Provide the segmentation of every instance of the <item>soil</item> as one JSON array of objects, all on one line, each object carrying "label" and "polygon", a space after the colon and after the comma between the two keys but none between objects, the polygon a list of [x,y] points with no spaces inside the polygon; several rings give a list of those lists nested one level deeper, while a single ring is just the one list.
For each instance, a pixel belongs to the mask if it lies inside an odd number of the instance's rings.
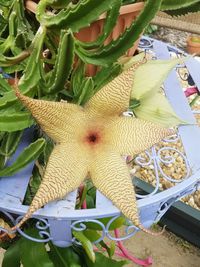
[{"label": "soil", "polygon": [[181,31],[173,29],[171,29],[164,27],[158,27],[158,29],[154,32],[150,34],[149,33],[149,37],[151,37],[155,39],[157,39],[170,44],[183,50],[186,51],[186,41],[188,36],[192,34],[190,33]]},{"label": "soil", "polygon": [[[136,257],[143,259],[147,258],[150,255],[153,261],[152,267],[200,267],[200,249],[192,245],[180,238],[171,233],[166,231],[163,235],[156,237],[151,236],[142,232],[137,233],[135,236],[124,242],[124,244],[131,253]],[[139,265],[133,263],[129,263],[126,267],[130,267],[139,266]]]}]

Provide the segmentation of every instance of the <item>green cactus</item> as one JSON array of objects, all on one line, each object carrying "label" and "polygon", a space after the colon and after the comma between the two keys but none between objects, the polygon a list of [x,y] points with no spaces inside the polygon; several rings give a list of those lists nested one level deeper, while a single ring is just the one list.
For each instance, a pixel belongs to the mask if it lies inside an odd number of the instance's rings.
[{"label": "green cactus", "polygon": [[194,4],[199,3],[200,5],[199,0],[163,0],[161,6],[161,10],[175,10],[188,7]]},{"label": "green cactus", "polygon": [[[148,25],[158,11],[163,10],[174,15],[200,10],[199,0],[146,0],[143,10],[132,24],[116,39],[108,44],[104,44],[116,24],[121,6],[142,1],[132,0],[43,0],[33,2],[24,0],[0,0],[0,66],[2,73],[0,73],[0,176],[11,175],[17,172],[32,161],[38,159],[39,163],[44,165],[54,145],[38,131],[34,141],[20,154],[14,163],[6,168],[6,163],[16,150],[19,144],[24,130],[35,124],[29,113],[17,99],[9,82],[3,74],[10,74],[12,82],[15,77],[21,92],[25,95],[40,99],[69,101],[76,104],[83,105],[102,87],[122,72],[123,68],[120,58],[131,47]],[[13,266],[17,264],[15,260],[12,264],[10,256],[14,252],[20,254],[17,250],[21,247],[24,252],[28,248],[30,255],[34,255],[31,265],[35,265],[35,251],[39,252],[39,265],[57,266],[61,261],[61,264],[71,257],[70,266],[80,266],[77,251],[72,248],[63,249],[55,248],[50,242],[50,250],[47,255],[44,245],[22,240],[15,242],[9,242],[8,251],[3,262],[3,266],[8,266],[7,261]],[[89,42],[84,42],[77,39],[76,34],[83,28],[89,26],[106,11],[106,16],[102,31],[96,40]],[[39,169],[35,166],[26,199],[27,203],[32,197],[32,192],[36,192],[41,180]],[[93,252],[91,242],[99,229],[95,229],[91,222],[89,226],[93,232],[77,237],[82,243],[86,251]],[[97,253],[97,260],[106,266],[123,266],[125,262],[115,262]],[[134,94],[131,101],[131,106],[137,113],[141,111],[140,106],[143,99],[136,99]],[[85,74],[89,64],[94,64],[98,70],[94,76],[89,77]],[[125,219],[121,217],[114,222],[113,229],[121,226]],[[112,249],[101,240],[100,246],[105,247],[110,256]],[[87,184],[85,194],[93,200],[92,196],[88,193],[91,188]],[[21,260],[24,264],[28,253],[23,253]],[[80,260],[86,262],[87,254]],[[30,13],[27,5],[32,4]],[[86,254],[81,251],[81,255]]]},{"label": "green cactus", "polygon": [[198,0],[183,0],[185,1],[179,0],[174,0],[176,1],[170,0],[163,0],[161,7],[161,10],[172,16],[176,16],[185,15],[189,13],[192,13],[200,11],[200,1]]},{"label": "green cactus", "polygon": [[[98,90],[109,81],[120,73],[122,69],[120,65],[117,61],[133,44],[144,30],[159,9],[176,13],[196,8],[199,4],[199,0],[147,0],[143,10],[136,20],[115,40],[104,46],[104,42],[113,30],[119,15],[119,10],[122,5],[139,1],[105,0],[100,1],[92,0],[77,1],[51,0],[40,0],[38,4],[32,3],[35,9],[35,13],[27,11],[26,1],[20,0],[11,0],[9,1],[1,1],[0,6],[1,13],[0,20],[2,22],[0,28],[0,66],[4,72],[10,74],[13,78],[16,72],[19,79],[19,86],[23,94],[42,99],[63,99],[76,103],[83,104]],[[5,132],[14,133],[20,131],[33,124],[28,114],[16,98],[10,85],[7,80],[0,76],[0,91],[1,95],[0,100],[0,131]],[[89,25],[94,21],[104,12],[107,12],[104,25],[101,33],[97,39],[91,42],[82,42],[76,38],[76,32]],[[88,63],[96,65],[99,70],[94,77],[85,77],[85,72],[83,71]],[[7,137],[3,135],[1,142],[5,143]],[[20,120],[18,124],[14,124],[16,120]],[[75,57],[77,68],[74,64]]]}]

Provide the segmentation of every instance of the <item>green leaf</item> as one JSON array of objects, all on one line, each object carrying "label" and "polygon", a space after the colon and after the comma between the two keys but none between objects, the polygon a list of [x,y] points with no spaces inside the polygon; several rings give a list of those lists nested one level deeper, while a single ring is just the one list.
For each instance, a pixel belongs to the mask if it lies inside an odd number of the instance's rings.
[{"label": "green leaf", "polygon": [[91,262],[95,262],[95,254],[93,250],[93,246],[89,239],[87,238],[86,237],[83,233],[84,232],[73,231],[73,234],[76,239],[81,242],[82,245],[88,257],[91,261]]},{"label": "green leaf", "polygon": [[26,195],[24,199],[24,203],[22,204],[29,205],[30,205],[36,193],[37,192],[42,180],[42,178],[37,167],[35,166],[33,170],[33,174],[31,178],[30,179],[26,193]]},{"label": "green leaf", "polygon": [[127,28],[121,36],[115,40],[109,43],[108,45],[98,49],[97,51],[88,51],[77,45],[75,50],[78,56],[85,62],[90,63],[96,65],[100,65],[107,66],[115,61],[121,56],[130,48],[131,48],[145,28],[150,22],[153,18],[159,9],[162,0],[148,0],[145,5],[143,10],[137,18],[132,24],[129,28]]},{"label": "green leaf", "polygon": [[17,29],[16,25],[17,15],[15,11],[11,9],[11,12],[9,16],[9,34],[5,41],[1,44],[0,45],[0,50],[2,54],[3,54],[10,51],[11,47],[14,46],[14,42],[15,34]]},{"label": "green leaf", "polygon": [[86,200],[87,208],[90,209],[95,208],[95,204],[94,199],[92,196],[88,195],[86,195]]},{"label": "green leaf", "polygon": [[[92,243],[96,241],[100,238],[101,238],[102,234],[99,233],[95,230],[93,230],[87,229],[83,231],[84,234]],[[115,242],[111,242],[111,247],[109,247],[102,239],[99,243],[100,246],[106,249],[107,253],[108,253],[109,257],[112,257],[114,253],[115,249]]]},{"label": "green leaf", "polygon": [[94,90],[94,85],[93,80],[90,76],[89,78],[86,78],[83,83],[81,89],[80,96],[78,96],[78,99],[77,104],[82,105],[84,105],[87,101],[88,100],[93,96]]},{"label": "green leaf", "polygon": [[46,138],[46,144],[44,149],[40,157],[40,159],[42,158],[43,163],[44,161],[44,165],[46,165],[50,155],[54,147],[54,141],[53,143],[52,139],[48,138]]},{"label": "green leaf", "polygon": [[[20,241],[20,255],[23,266],[24,267],[32,267],[30,266],[39,267],[54,267],[54,265],[52,261],[50,260],[47,252],[44,243],[40,243],[29,240],[23,237],[22,237]],[[27,235],[33,236],[37,238],[39,237],[37,230],[29,228],[25,231]]]},{"label": "green leaf", "polygon": [[138,107],[139,107],[141,103],[140,102],[140,101],[134,98],[135,99],[131,99],[130,102],[129,106],[131,110],[133,110]]},{"label": "green leaf", "polygon": [[12,74],[16,72],[20,72],[24,70],[25,66],[25,63],[26,59],[24,62],[20,62],[20,63],[15,65],[4,67],[3,68],[4,72],[8,74]]},{"label": "green leaf", "polygon": [[27,63],[26,68],[24,71],[24,75],[22,77],[19,82],[19,87],[23,94],[26,94],[39,84],[39,82],[42,78],[41,74],[42,72],[42,68],[43,62],[41,58],[41,54],[43,47],[44,41],[46,34],[46,30],[45,28],[40,26],[33,40],[30,48],[32,52],[28,59]]},{"label": "green leaf", "polygon": [[48,84],[47,83],[47,88],[46,92],[49,93],[58,93],[58,92],[63,90],[65,84],[71,72],[73,66],[74,60],[74,40],[71,33],[64,30],[62,30],[60,35],[60,39],[56,60],[53,71],[52,70],[51,78]]},{"label": "green leaf", "polygon": [[18,64],[22,61],[26,59],[30,54],[30,51],[26,50],[24,51],[23,51],[19,54],[16,56],[11,56],[11,57],[0,55],[0,66],[3,67],[7,67]]},{"label": "green leaf", "polygon": [[13,104],[16,100],[17,99],[13,91],[8,92],[4,93],[3,97],[0,98],[0,109],[6,108]]},{"label": "green leaf", "polygon": [[187,7],[193,4],[198,3],[199,3],[199,0],[163,0],[161,6],[161,10],[175,10],[181,8]]},{"label": "green leaf", "polygon": [[5,114],[0,114],[0,131],[3,131],[12,132],[24,129],[31,126],[33,123],[33,121],[29,112],[15,112],[17,113]]},{"label": "green leaf", "polygon": [[[18,85],[22,93],[26,95],[33,96],[34,94],[33,88],[37,87],[39,82],[42,78],[41,76],[42,70],[42,65],[43,63],[41,59],[41,53],[43,46],[44,39],[46,34],[46,30],[44,28],[40,27],[38,30],[32,43],[30,49],[32,52],[28,59],[26,67],[24,71],[24,74],[20,80]],[[2,108],[6,108],[13,104],[17,101],[17,96],[16,98],[14,91],[9,91],[11,92],[6,92],[3,97],[0,98],[0,109]]]},{"label": "green leaf", "polygon": [[5,166],[6,162],[6,157],[5,156],[0,154],[0,169],[1,169]]},{"label": "green leaf", "polygon": [[77,206],[77,207],[75,208],[80,209],[83,203],[86,198],[87,191],[87,187],[85,186],[84,186],[81,197],[80,201]]},{"label": "green leaf", "polygon": [[196,3],[191,5],[187,7],[182,8],[173,10],[168,10],[164,12],[172,16],[176,16],[187,15],[189,13],[196,13],[200,11],[200,3],[198,2]]},{"label": "green leaf", "polygon": [[117,19],[119,15],[119,10],[121,6],[121,0],[118,0],[118,4],[116,1],[116,4],[112,6],[112,8],[107,12],[105,21],[104,23],[102,32],[96,40],[92,42],[85,42],[77,41],[81,46],[88,49],[89,48],[94,48],[99,46],[103,44],[103,43],[110,34],[112,31],[116,23]]},{"label": "green leaf", "polygon": [[6,21],[2,15],[0,17],[0,34],[1,34],[3,30],[4,30],[8,23],[7,20]]},{"label": "green leaf", "polygon": [[72,73],[71,80],[70,79],[71,83],[71,87],[73,91],[75,97],[79,96],[80,95],[83,82],[83,81],[85,78],[85,64],[81,61],[79,61],[74,69]]},{"label": "green leaf", "polygon": [[17,131],[22,130],[29,127],[33,124],[33,121],[29,112],[18,112],[10,114],[7,115],[6,113],[2,114],[0,114],[0,131],[14,132]]},{"label": "green leaf", "polygon": [[0,74],[0,88],[1,92],[0,90],[1,94],[3,92],[7,92],[11,90],[11,87],[6,79]]},{"label": "green leaf", "polygon": [[49,255],[55,266],[56,267],[82,267],[79,256],[77,254],[73,249],[72,247],[62,248],[55,246],[50,242],[49,244],[50,248],[50,250]]},{"label": "green leaf", "polygon": [[12,165],[7,167],[4,169],[0,170],[0,176],[8,176],[13,174],[17,172],[21,169],[25,167],[26,165],[30,163],[38,157],[44,148],[45,144],[45,139],[41,138],[38,139],[38,140],[32,143],[27,147],[24,150],[19,156],[16,160]]},{"label": "green leaf", "polygon": [[23,131],[16,131],[18,132],[6,133],[6,134],[3,139],[2,143],[1,141],[0,154],[8,157],[9,157],[15,152],[17,148],[23,133]]},{"label": "green leaf", "polygon": [[116,247],[116,245],[115,241],[111,241],[110,244],[109,257],[113,258],[111,257],[114,255]]},{"label": "green leaf", "polygon": [[61,9],[59,8],[63,8],[67,6],[71,1],[72,0],[50,0],[46,2],[50,2],[50,6],[52,6],[52,7],[57,9],[57,8]]},{"label": "green leaf", "polygon": [[94,89],[95,93],[105,85],[116,77],[121,73],[122,69],[122,67],[118,64],[113,64],[113,65],[106,67],[102,67],[100,71],[98,71],[96,75],[93,77],[94,85]]},{"label": "green leaf", "polygon": [[87,265],[87,267],[103,267],[101,266],[110,267],[119,267],[126,266],[124,265],[129,263],[126,261],[118,261],[108,258],[104,255],[101,253],[97,253],[99,252],[95,253],[96,259],[96,261],[95,262],[91,262],[87,257],[85,257]]},{"label": "green leaf", "polygon": [[133,4],[134,3],[138,1],[136,0],[122,0],[123,5]]},{"label": "green leaf", "polygon": [[[123,225],[124,225],[126,221],[125,217],[119,216],[121,217],[119,217],[113,221],[110,225],[109,230],[113,230],[119,228]],[[89,222],[85,222],[85,226],[86,225],[88,229],[98,230],[102,230],[102,227],[96,223]],[[99,221],[105,225],[106,226],[112,218],[113,217],[105,217],[107,218],[102,218],[97,220]]]},{"label": "green leaf", "polygon": [[20,267],[21,263],[20,265],[20,256],[19,251],[20,253],[19,246],[19,241],[17,241],[13,243],[6,251],[4,255],[3,261],[2,263],[2,267]]},{"label": "green leaf", "polygon": [[14,2],[14,0],[1,0],[0,6],[7,6],[5,7],[12,5],[12,2]]},{"label": "green leaf", "polygon": [[96,230],[87,229],[83,231],[83,233],[85,236],[85,237],[89,239],[92,243],[99,239],[102,235],[97,232]]}]

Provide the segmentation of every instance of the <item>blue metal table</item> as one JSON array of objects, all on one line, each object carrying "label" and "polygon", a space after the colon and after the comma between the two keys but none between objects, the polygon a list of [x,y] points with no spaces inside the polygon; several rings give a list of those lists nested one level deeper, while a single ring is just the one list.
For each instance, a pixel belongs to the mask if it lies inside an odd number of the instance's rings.
[{"label": "blue metal table", "polygon": [[[172,106],[180,118],[186,121],[191,121],[195,123],[191,125],[180,126],[178,130],[178,135],[167,142],[176,142],[179,137],[182,141],[186,156],[180,153],[187,167],[187,173],[180,181],[176,181],[167,176],[163,177],[167,180],[176,182],[175,186],[158,193],[160,179],[159,174],[162,173],[162,164],[169,164],[169,159],[163,159],[160,152],[171,148],[167,146],[157,150],[155,146],[145,152],[149,159],[147,163],[138,156],[135,161],[142,166],[153,164],[156,176],[156,185],[154,190],[146,195],[137,195],[141,221],[145,227],[150,227],[153,223],[158,222],[174,202],[200,188],[200,129],[196,124],[196,120],[185,96],[180,82],[177,77],[176,68],[169,75],[164,83],[164,91]],[[124,240],[134,235],[137,231],[134,225],[129,224],[126,228],[125,235],[119,238],[111,236],[109,229],[112,222],[121,215],[119,211],[108,198],[105,198],[98,190],[96,194],[96,209],[75,210],[77,190],[68,195],[62,200],[50,203],[35,213],[33,218],[36,218],[36,226],[42,239],[36,239],[26,235],[21,229],[17,229],[20,234],[32,240],[39,242],[46,242],[50,240],[56,245],[62,247],[70,246],[75,240],[72,235],[72,230],[83,231],[87,227],[85,222],[93,222],[99,225],[102,230],[102,236],[95,243],[99,242],[106,236],[113,240]],[[28,206],[23,205],[23,201],[32,171],[34,164],[33,162],[19,173],[11,177],[0,177],[0,211],[15,225],[27,210]],[[155,59],[169,59],[174,52],[179,57],[183,52],[164,43],[159,41],[147,38],[143,38],[140,43],[140,47],[149,52],[154,54]],[[185,64],[196,86],[200,89],[200,63],[191,57]],[[31,141],[32,134],[28,131],[24,135],[23,141],[11,161],[14,161],[17,156]],[[110,221],[105,225],[97,219],[104,217],[111,217]]]}]

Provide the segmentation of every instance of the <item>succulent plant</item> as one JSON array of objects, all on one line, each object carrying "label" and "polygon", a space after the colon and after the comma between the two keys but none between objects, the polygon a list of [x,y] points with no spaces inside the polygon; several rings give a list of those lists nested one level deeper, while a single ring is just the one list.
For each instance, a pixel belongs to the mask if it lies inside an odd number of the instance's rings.
[{"label": "succulent plant", "polygon": [[[104,0],[100,1],[92,0],[75,1],[59,0],[42,0],[37,2],[18,0],[2,0],[0,4],[0,65],[2,72],[0,76],[0,163],[0,175],[10,175],[15,173],[32,161],[39,158],[39,162],[45,165],[53,148],[53,143],[39,130],[34,142],[28,146],[11,166],[6,167],[6,163],[16,150],[21,139],[24,129],[36,124],[30,113],[18,99],[13,89],[13,83],[18,84],[21,95],[28,99],[34,99],[45,100],[54,102],[65,101],[82,106],[89,102],[92,97],[123,71],[126,65],[120,58],[130,48],[147,26],[158,10],[167,9],[170,5],[174,8],[181,6],[179,1],[174,2],[158,0],[149,0],[145,1],[144,9],[133,23],[116,39],[107,44],[104,43],[112,31],[118,18],[120,6],[128,1],[117,0]],[[88,42],[83,42],[77,39],[76,35],[82,28],[87,27],[106,11],[106,17],[102,32],[96,41]],[[131,100],[136,101],[138,105],[135,109],[136,113],[141,114],[139,104],[143,103],[143,95],[139,97],[133,89]],[[98,72],[92,77],[86,75],[87,64],[93,64],[98,67]],[[33,178],[35,184],[31,183],[32,188],[38,188],[40,181],[37,171],[33,171]],[[194,4],[198,1],[183,1],[186,7],[190,4]],[[161,80],[175,63],[165,70]],[[32,197],[28,191],[27,199]],[[180,121],[174,116],[175,123]],[[9,79],[4,78],[8,75]]]},{"label": "succulent plant", "polygon": [[192,13],[200,11],[200,1],[198,0],[163,0],[161,6],[161,11],[163,11],[173,16],[177,16],[184,15],[190,13]]},{"label": "succulent plant", "polygon": [[[50,100],[59,100],[63,99],[74,103],[83,104],[104,85],[110,81],[122,71],[122,67],[117,61],[136,40],[151,20],[160,7],[161,0],[157,1],[149,0],[137,20],[116,40],[112,41],[108,44],[104,46],[104,41],[108,37],[114,26],[118,17],[120,8],[122,4],[120,0],[102,1],[86,0],[75,3],[74,1],[50,0],[42,0],[37,4],[31,1],[15,0],[1,1],[0,6],[1,11],[0,42],[0,66],[2,70],[0,77],[1,96],[0,101],[0,120],[1,142],[8,148],[12,139],[14,149],[1,153],[1,167],[4,167],[8,159],[15,151],[17,147],[24,129],[34,124],[29,113],[24,108],[17,99],[9,82],[16,77],[19,81],[18,85],[21,91],[24,95],[36,98]],[[81,42],[76,37],[75,33],[84,27],[88,26],[102,14],[107,11],[106,19],[102,33],[96,41],[88,43]],[[86,63],[91,63],[99,66],[99,72],[93,77],[89,77],[85,76],[85,69]],[[40,145],[37,142],[32,145],[32,151],[40,151]],[[4,79],[4,73],[9,74],[11,78],[8,80]],[[38,157],[38,152],[32,158]]]}]

